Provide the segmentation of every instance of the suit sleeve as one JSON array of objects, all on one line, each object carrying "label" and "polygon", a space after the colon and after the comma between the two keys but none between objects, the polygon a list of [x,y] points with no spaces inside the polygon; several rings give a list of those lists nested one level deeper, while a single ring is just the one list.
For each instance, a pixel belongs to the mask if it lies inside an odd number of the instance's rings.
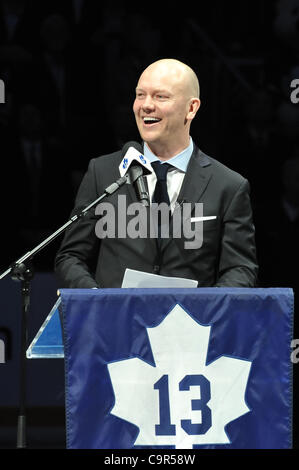
[{"label": "suit sleeve", "polygon": [[[100,245],[100,240],[96,237],[95,230],[96,219],[93,208],[81,218],[72,224],[67,230],[55,260],[55,271],[58,278],[60,288],[90,288],[99,287],[96,282],[94,276]],[[94,160],[91,160],[87,171],[78,190],[74,208],[70,216],[78,213],[92,202],[97,199],[98,195],[96,189]]]},{"label": "suit sleeve", "polygon": [[215,287],[255,287],[257,282],[257,274],[258,268],[256,259],[255,236],[255,230],[252,218],[252,212],[250,200],[250,191],[248,181],[244,179],[232,198],[229,205],[224,214],[223,223],[222,241],[220,252],[218,279]]}]

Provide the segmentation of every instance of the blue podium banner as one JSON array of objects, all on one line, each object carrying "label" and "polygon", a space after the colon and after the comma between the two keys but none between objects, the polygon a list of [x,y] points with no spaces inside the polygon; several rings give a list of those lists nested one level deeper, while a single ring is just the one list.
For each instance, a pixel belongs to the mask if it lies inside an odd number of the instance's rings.
[{"label": "blue podium banner", "polygon": [[65,364],[67,449],[128,449],[135,448],[192,449],[286,449],[292,447],[292,377],[291,348],[293,317],[293,290],[285,288],[257,289],[235,288],[185,289],[62,289],[60,309],[63,335]]}]

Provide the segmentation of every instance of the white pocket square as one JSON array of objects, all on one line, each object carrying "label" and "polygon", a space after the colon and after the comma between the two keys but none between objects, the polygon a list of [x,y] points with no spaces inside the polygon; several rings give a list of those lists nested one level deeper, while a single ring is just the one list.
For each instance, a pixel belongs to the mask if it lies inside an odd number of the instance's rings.
[{"label": "white pocket square", "polygon": [[216,216],[204,216],[200,217],[194,217],[190,219],[192,223],[193,222],[197,222],[209,220],[215,219],[218,217]]}]

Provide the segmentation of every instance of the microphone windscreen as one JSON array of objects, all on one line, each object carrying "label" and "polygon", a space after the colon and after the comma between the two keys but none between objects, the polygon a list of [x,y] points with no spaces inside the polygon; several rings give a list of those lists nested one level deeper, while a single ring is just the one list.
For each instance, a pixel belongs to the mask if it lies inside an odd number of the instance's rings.
[{"label": "microphone windscreen", "polygon": [[136,150],[142,154],[143,150],[142,145],[139,143],[135,141],[131,141],[124,144],[124,146],[122,148],[122,157],[126,154],[129,148],[132,147],[136,149]]}]

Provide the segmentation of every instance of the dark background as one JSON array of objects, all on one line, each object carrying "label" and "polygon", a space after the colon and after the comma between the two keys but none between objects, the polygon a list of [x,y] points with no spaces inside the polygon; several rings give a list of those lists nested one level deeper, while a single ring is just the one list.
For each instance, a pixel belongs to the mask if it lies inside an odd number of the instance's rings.
[{"label": "dark background", "polygon": [[[202,106],[191,128],[192,138],[202,150],[247,177],[251,185],[258,258],[260,266],[259,287],[291,287],[298,292],[299,158],[299,105],[291,102],[291,80],[299,77],[299,0],[262,1],[221,1],[199,2],[197,9],[179,3],[149,2],[142,8],[125,1],[119,6],[95,0],[0,0],[0,78],[5,82],[5,103],[0,105],[0,148],[1,244],[0,268],[3,272],[12,261],[31,249],[68,219],[78,186],[91,158],[118,150],[128,140],[139,140],[132,108],[138,77],[147,65],[160,58],[170,57],[182,60],[194,69],[200,80]],[[64,447],[63,368],[59,361],[30,364],[29,413],[30,434],[28,444],[34,447]],[[0,401],[0,447],[14,447],[14,431],[17,409],[19,316],[18,311],[18,288],[8,279],[1,281],[1,303],[0,332],[7,344],[7,363],[0,366],[3,371],[1,387],[7,389]],[[60,239],[34,258],[34,266],[37,277],[34,281],[30,338],[34,336],[55,298],[56,288],[53,272],[53,261]],[[298,448],[297,427],[296,385],[299,365],[295,364],[294,423],[295,428],[294,445]],[[299,338],[295,314],[294,338]]]}]

